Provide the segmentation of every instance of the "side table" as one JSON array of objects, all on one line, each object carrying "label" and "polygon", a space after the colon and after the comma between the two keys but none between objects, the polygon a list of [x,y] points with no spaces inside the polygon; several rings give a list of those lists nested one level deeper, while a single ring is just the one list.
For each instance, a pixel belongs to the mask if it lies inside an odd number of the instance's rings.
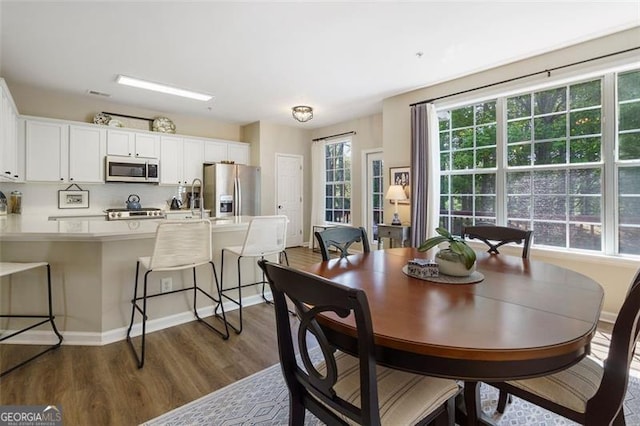
[{"label": "side table", "polygon": [[378,250],[382,249],[382,238],[389,238],[390,241],[389,248],[393,248],[393,244],[394,240],[400,243],[400,247],[405,247],[405,242],[408,242],[410,239],[410,225],[400,225],[378,224]]}]

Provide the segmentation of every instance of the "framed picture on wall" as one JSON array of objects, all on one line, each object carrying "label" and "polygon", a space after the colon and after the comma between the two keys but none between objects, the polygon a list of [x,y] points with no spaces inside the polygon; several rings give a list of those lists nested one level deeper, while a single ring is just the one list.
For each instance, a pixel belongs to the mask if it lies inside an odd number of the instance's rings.
[{"label": "framed picture on wall", "polygon": [[[58,190],[58,208],[61,209],[89,208],[89,190],[83,190],[78,186],[76,184],[72,184],[64,190]],[[75,190],[70,189],[75,186],[77,189]]]},{"label": "framed picture on wall", "polygon": [[403,188],[407,197],[407,201],[398,201],[398,204],[409,204],[410,200],[411,190],[410,192],[411,172],[410,167],[393,167],[389,168],[390,178],[389,185],[401,185]]}]

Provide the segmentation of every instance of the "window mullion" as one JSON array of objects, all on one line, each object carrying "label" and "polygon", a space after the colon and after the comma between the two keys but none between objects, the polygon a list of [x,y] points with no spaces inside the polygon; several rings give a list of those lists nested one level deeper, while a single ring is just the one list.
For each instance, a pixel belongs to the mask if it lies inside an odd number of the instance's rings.
[{"label": "window mullion", "polygon": [[604,75],[603,90],[602,119],[602,144],[603,180],[602,185],[603,191],[602,204],[604,223],[604,253],[610,255],[617,254],[618,240],[618,216],[616,213],[618,210],[618,188],[617,173],[616,132],[617,124],[615,119],[616,103],[616,85],[614,72]]},{"label": "window mullion", "polygon": [[507,199],[506,195],[507,191],[506,180],[507,154],[507,142],[506,138],[507,132],[507,118],[506,97],[497,98],[496,109],[496,118],[497,122],[496,126],[497,132],[496,139],[496,164],[497,168],[496,175],[496,224],[502,226],[507,226]]}]

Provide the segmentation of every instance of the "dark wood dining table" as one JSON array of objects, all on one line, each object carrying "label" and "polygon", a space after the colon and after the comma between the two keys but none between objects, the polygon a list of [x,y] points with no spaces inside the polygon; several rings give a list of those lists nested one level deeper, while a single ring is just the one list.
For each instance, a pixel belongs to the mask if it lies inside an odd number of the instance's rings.
[{"label": "dark wood dining table", "polygon": [[[431,282],[407,276],[402,269],[410,259],[427,257],[414,248],[399,248],[364,253],[312,265],[305,270],[350,287],[362,289],[366,292],[371,311],[377,362],[386,366],[416,373],[461,380],[465,381],[464,398],[466,423],[472,425],[492,422],[482,416],[480,396],[480,382],[500,381],[541,376],[564,369],[578,362],[587,354],[598,323],[604,292],[597,282],[577,272],[547,263],[499,254],[477,253],[477,271],[484,275],[484,280],[474,284],[447,284]],[[352,317],[343,318],[329,314],[322,323],[329,339],[342,350],[356,355],[355,324]]]}]

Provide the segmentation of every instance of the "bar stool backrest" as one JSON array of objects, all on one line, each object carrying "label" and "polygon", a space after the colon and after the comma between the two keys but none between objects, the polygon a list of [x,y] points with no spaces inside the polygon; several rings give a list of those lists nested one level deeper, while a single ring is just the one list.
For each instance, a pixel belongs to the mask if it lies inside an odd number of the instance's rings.
[{"label": "bar stool backrest", "polygon": [[273,254],[277,254],[285,250],[286,246],[286,238],[288,217],[284,215],[275,215],[271,216],[259,216],[255,217],[250,221],[240,255],[250,257],[259,257]]},{"label": "bar stool backrest", "polygon": [[207,219],[199,220],[171,221],[163,221],[157,228],[154,250],[150,260],[150,269],[161,270],[181,269],[207,263],[212,260],[211,222]]}]

